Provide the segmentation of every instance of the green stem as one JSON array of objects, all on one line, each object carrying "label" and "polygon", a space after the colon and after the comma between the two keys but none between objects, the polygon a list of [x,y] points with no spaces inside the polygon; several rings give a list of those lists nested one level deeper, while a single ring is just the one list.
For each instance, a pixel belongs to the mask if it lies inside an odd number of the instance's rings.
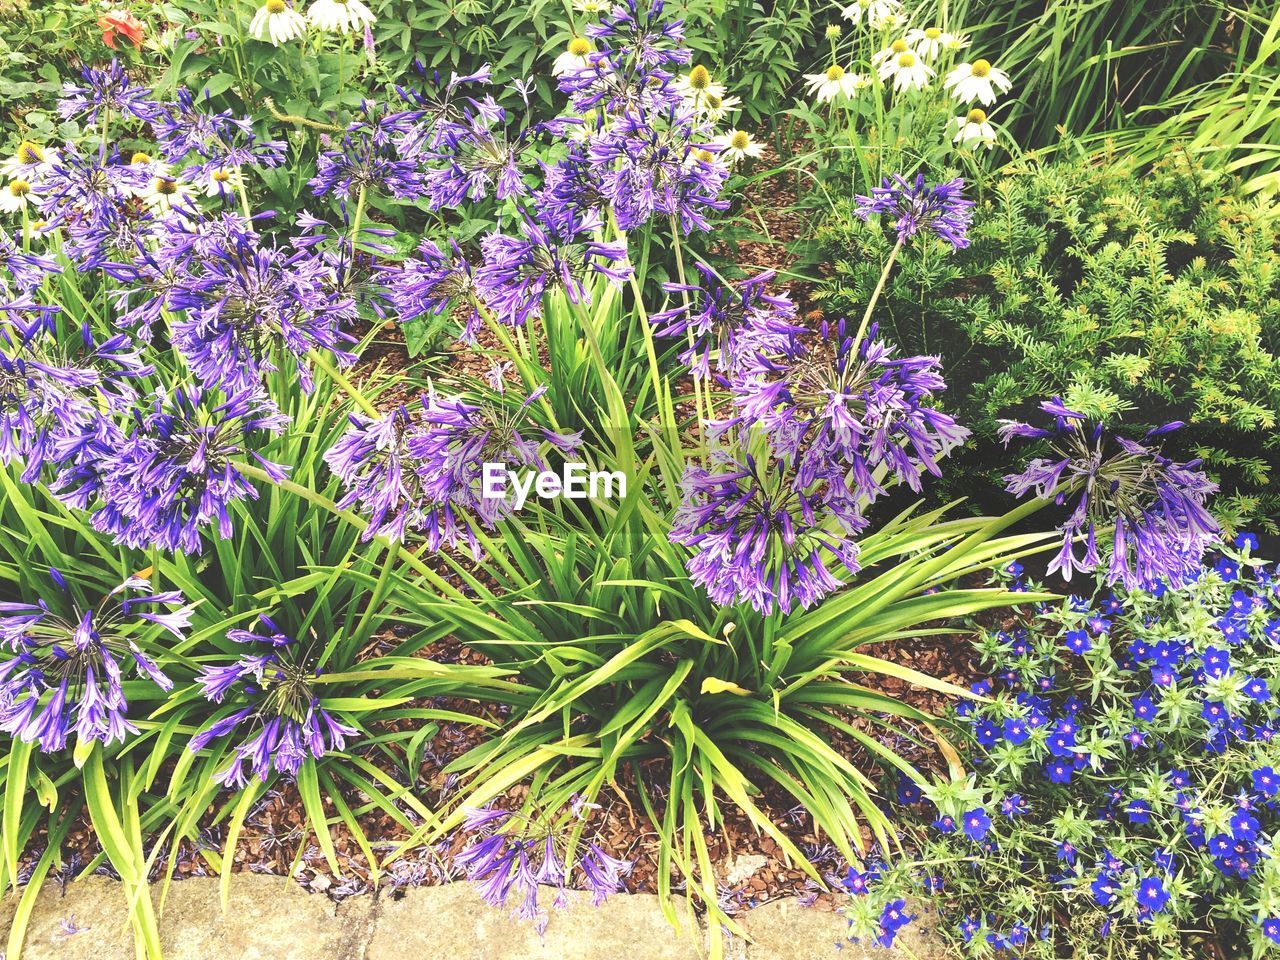
[{"label": "green stem", "polygon": [[865,310],[859,327],[853,342],[857,346],[861,341],[869,325],[873,311],[884,288],[891,270],[904,243],[903,238],[899,237],[883,267],[880,277]]},{"label": "green stem", "polygon": [[353,401],[372,417],[377,417],[381,415],[378,409],[337,367],[327,355],[318,350],[312,350],[309,356],[314,365],[321,369],[336,383],[344,389]]}]

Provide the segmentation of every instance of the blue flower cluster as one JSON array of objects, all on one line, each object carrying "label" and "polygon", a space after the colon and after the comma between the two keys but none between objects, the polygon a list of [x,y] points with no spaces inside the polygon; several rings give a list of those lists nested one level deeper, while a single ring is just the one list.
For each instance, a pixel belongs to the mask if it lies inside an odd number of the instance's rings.
[{"label": "blue flower cluster", "polygon": [[[958,709],[976,778],[918,788],[911,782],[898,793],[910,820],[928,808],[934,818],[922,834],[921,859],[942,866],[941,902],[954,919],[950,930],[979,957],[991,949],[1013,952],[1040,940],[1051,950],[1101,937],[1182,949],[1198,931],[1209,930],[1229,956],[1280,949],[1280,863],[1273,858],[1271,838],[1280,825],[1280,713],[1272,696],[1280,677],[1280,570],[1255,559],[1256,538],[1242,533],[1217,561],[1176,587],[1165,584],[1036,606],[1020,623],[983,632],[976,645],[992,673]],[[1007,572],[1015,587],[1028,587],[1020,565]]]}]

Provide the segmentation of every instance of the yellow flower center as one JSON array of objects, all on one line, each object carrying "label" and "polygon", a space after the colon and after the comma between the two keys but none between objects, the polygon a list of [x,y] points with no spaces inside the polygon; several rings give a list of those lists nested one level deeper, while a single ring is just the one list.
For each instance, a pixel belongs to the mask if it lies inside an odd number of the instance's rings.
[{"label": "yellow flower center", "polygon": [[941,30],[935,27],[931,27],[924,30],[925,37],[931,40],[936,40],[940,38],[941,34]]},{"label": "yellow flower center", "polygon": [[986,122],[987,116],[983,110],[979,108],[974,108],[967,114],[967,122],[974,124],[981,124]]},{"label": "yellow flower center", "polygon": [[19,161],[24,164],[35,164],[44,161],[44,154],[40,146],[31,141],[27,140],[22,142],[18,147],[16,156]]},{"label": "yellow flower center", "polygon": [[898,58],[897,62],[900,67],[905,68],[909,68],[915,65],[916,59],[912,53],[903,53]]},{"label": "yellow flower center", "polygon": [[220,169],[214,171],[211,176],[212,180],[217,183],[225,183],[230,181],[231,175],[229,171]]},{"label": "yellow flower center", "polygon": [[750,135],[743,131],[733,131],[730,141],[731,147],[736,150],[741,151],[745,150],[750,144]]},{"label": "yellow flower center", "polygon": [[176,181],[166,178],[158,178],[155,182],[154,189],[157,194],[165,196],[170,196],[176,194],[178,190]]},{"label": "yellow flower center", "polygon": [[826,39],[833,39],[838,38],[841,34],[841,27],[836,24],[827,25],[826,32]]},{"label": "yellow flower center", "polygon": [[705,90],[711,85],[711,77],[708,70],[703,65],[695,65],[690,72],[688,78],[689,85],[692,89],[700,91]]},{"label": "yellow flower center", "polygon": [[826,79],[831,82],[836,82],[842,79],[845,74],[845,70],[840,65],[831,65],[825,72]]},{"label": "yellow flower center", "polygon": [[583,57],[592,50],[589,43],[586,39],[579,37],[575,37],[570,42],[568,46],[568,52],[575,57]]},{"label": "yellow flower center", "polygon": [[265,5],[269,14],[275,14],[282,13],[286,8],[285,0],[267,0]]},{"label": "yellow flower center", "polygon": [[909,49],[908,45],[904,39],[899,38],[892,43],[890,49],[896,54],[900,54],[905,52]]},{"label": "yellow flower center", "polygon": [[149,164],[152,160],[151,156],[143,152],[135,152],[130,159],[130,164],[135,165],[142,165]]},{"label": "yellow flower center", "polygon": [[719,110],[723,102],[721,98],[714,94],[703,94],[703,101],[707,108],[711,110]]},{"label": "yellow flower center", "polygon": [[971,74],[979,78],[988,76],[991,70],[991,64],[986,59],[978,59],[973,62],[971,66]]},{"label": "yellow flower center", "polygon": [[27,181],[19,179],[11,182],[8,187],[9,192],[15,197],[23,197],[27,195],[31,192],[31,186]]},{"label": "yellow flower center", "polygon": [[700,161],[709,163],[713,161],[714,155],[709,151],[704,149],[700,149],[695,152],[695,157]]}]

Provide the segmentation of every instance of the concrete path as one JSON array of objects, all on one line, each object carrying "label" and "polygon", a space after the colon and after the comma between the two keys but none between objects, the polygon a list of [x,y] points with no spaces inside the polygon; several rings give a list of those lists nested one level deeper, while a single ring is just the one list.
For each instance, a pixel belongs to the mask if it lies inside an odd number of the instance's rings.
[{"label": "concrete path", "polygon": [[[338,904],[280,877],[239,874],[232,879],[229,910],[222,912],[215,879],[192,879],[172,884],[160,919],[165,960],[547,960],[696,960],[706,932],[694,921],[679,935],[665,920],[653,895],[617,896],[596,909],[585,895],[566,910],[554,910],[542,938],[532,927],[484,904],[469,885],[461,883],[349,898]],[[735,941],[729,951],[734,960],[947,960],[940,943],[921,929],[931,927],[932,913],[919,906],[920,918],[899,938],[908,950],[887,950],[841,943],[845,923],[838,915],[783,900],[746,913],[740,919],[753,942]],[[69,885],[64,896],[52,883],[41,892],[28,931],[23,960],[135,960],[131,936],[123,922],[124,899],[118,882],[91,876]],[[6,940],[17,898],[0,900],[0,948]]]}]

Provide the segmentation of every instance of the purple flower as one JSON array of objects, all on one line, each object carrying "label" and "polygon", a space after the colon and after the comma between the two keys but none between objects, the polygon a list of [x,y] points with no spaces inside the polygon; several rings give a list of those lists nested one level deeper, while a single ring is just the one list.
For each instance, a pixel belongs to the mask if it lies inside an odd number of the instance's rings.
[{"label": "purple flower", "polygon": [[777,473],[759,471],[753,458],[748,457],[745,462],[728,461],[711,470],[696,466],[687,467],[682,483],[683,496],[669,535],[672,541],[695,550],[687,566],[692,581],[707,590],[713,602],[726,606],[747,601],[757,612],[790,611],[795,604],[805,609],[842,584],[827,566],[832,560],[851,573],[859,570],[856,543],[851,535],[865,523],[859,518],[836,518],[837,523],[850,520],[845,527],[828,528],[816,521],[820,507],[819,499],[778,480]]},{"label": "purple flower", "polygon": [[230,236],[187,241],[204,253],[169,296],[170,308],[186,311],[186,317],[172,324],[172,342],[204,384],[234,393],[259,387],[264,373],[276,369],[274,358],[282,354],[296,358],[296,368],[305,390],[312,384],[305,357],[312,349],[331,353],[340,364],[353,364],[355,357],[344,349],[353,339],[342,326],[356,317],[352,299],[334,288],[334,272],[324,259],[308,249],[283,250],[262,241],[242,223],[236,224]]},{"label": "purple flower", "polygon": [[183,172],[193,179],[204,179],[217,172],[248,167],[275,168],[285,161],[286,145],[283,141],[259,139],[254,133],[252,120],[247,117],[235,117],[230,111],[214,112],[209,109],[209,95],[207,89],[201,103],[185,88],[178,88],[176,101],[167,105],[153,124],[156,137],[169,162],[194,161]]},{"label": "purple flower", "polygon": [[422,398],[420,419],[415,421],[403,407],[376,418],[351,414],[348,429],[326,455],[326,461],[348,488],[339,504],[345,508],[358,506],[371,518],[365,539],[381,534],[398,541],[408,532],[424,532],[431,550],[466,539],[476,557],[480,554],[474,524],[489,528],[513,511],[513,497],[506,489],[500,496],[486,496],[483,472],[486,463],[543,470],[547,464],[543,452],[573,453],[581,441],[578,434],[560,434],[536,425],[529,411],[545,390],[539,389],[514,406],[501,396],[483,402],[431,394]]},{"label": "purple flower", "polygon": [[118,116],[129,116],[144,122],[152,122],[161,115],[161,106],[149,99],[151,90],[133,86],[119,61],[113,59],[108,67],[100,71],[89,66],[81,72],[82,84],[78,85],[69,81],[64,83],[61,98],[58,104],[58,113],[65,120],[81,118],[87,125],[97,124],[102,113]]},{"label": "purple flower", "polygon": [[404,260],[400,274],[391,281],[389,296],[399,322],[405,323],[426,315],[447,315],[461,324],[461,341],[472,344],[482,319],[478,307],[479,297],[472,268],[455,241],[450,241],[450,253],[446,253],[432,241],[424,239],[418,247],[418,257]]},{"label": "purple flower", "polygon": [[[1098,527],[1112,526],[1108,581],[1133,588],[1160,581],[1177,587],[1198,571],[1202,555],[1218,538],[1219,527],[1205,507],[1206,498],[1218,488],[1198,470],[1199,460],[1180,464],[1161,455],[1156,449],[1105,432],[1101,425],[1088,426],[1083,415],[1068,409],[1057,399],[1041,407],[1055,418],[1055,429],[1040,428],[1005,420],[1000,431],[1006,443],[1014,437],[1046,438],[1054,455],[1032,460],[1023,472],[1005,477],[1008,491],[1020,497],[1030,493],[1061,506],[1071,504],[1068,518],[1059,529],[1063,534],[1063,547],[1048,567],[1069,579],[1073,570],[1091,571],[1100,565]],[[1084,557],[1076,555],[1076,541],[1084,540]]]},{"label": "purple flower", "polygon": [[392,135],[395,125],[375,116],[369,104],[362,106],[363,116],[348,127],[336,149],[322,151],[317,160],[317,172],[309,182],[315,196],[321,197],[333,192],[351,198],[362,192],[385,192],[399,199],[413,200],[424,196],[423,182],[417,161],[412,158],[402,158],[394,145]]},{"label": "purple flower", "polygon": [[[540,885],[556,890],[555,905],[565,904],[570,884],[577,875],[585,883],[596,906],[622,889],[622,880],[630,871],[632,864],[609,855],[594,839],[570,843],[579,814],[528,816],[490,808],[468,811],[462,829],[468,836],[468,844],[452,858],[491,906],[504,906],[513,900],[518,918],[534,921],[541,930],[547,921],[538,901]],[[576,849],[576,858],[570,862],[570,852]]]},{"label": "purple flower", "polygon": [[[36,742],[44,754],[62,750],[73,732],[79,741],[121,742],[138,728],[128,719],[128,704],[122,680],[129,666],[165,691],[173,684],[138,644],[145,630],[153,624],[181,639],[190,621],[191,607],[160,613],[150,611],[153,606],[170,607],[182,603],[182,596],[175,592],[152,594],[148,581],[133,576],[112,591],[100,605],[85,608],[73,600],[62,576],[51,570],[60,593],[50,601],[0,604],[0,643],[10,651],[8,658],[0,653],[0,729],[25,742]],[[116,599],[132,590],[143,595]]]},{"label": "purple flower", "polygon": [[484,301],[494,312],[499,321],[510,326],[523,326],[530,316],[541,316],[544,295],[560,291],[572,304],[590,302],[589,282],[603,276],[618,286],[631,275],[625,245],[600,242],[592,238],[600,222],[591,218],[583,219],[567,213],[559,222],[543,226],[526,219],[518,236],[492,232],[481,240],[484,263],[475,269],[475,285]]},{"label": "purple flower", "polygon": [[784,295],[769,295],[767,286],[774,276],[772,270],[728,286],[720,282],[711,268],[699,262],[694,264],[702,276],[701,284],[664,284],[664,290],[684,296],[685,304],[656,314],[650,318],[656,335],[662,337],[686,337],[690,345],[678,356],[697,376],[710,377],[713,356],[716,372],[733,374],[752,364],[755,355],[791,352],[796,337],[805,330],[795,324],[796,306]]},{"label": "purple flower", "polygon": [[264,652],[244,655],[230,664],[206,665],[197,678],[207,699],[220,704],[232,696],[234,708],[192,738],[189,748],[197,753],[215,742],[236,736],[239,742],[230,746],[231,762],[214,778],[224,786],[243,787],[248,783],[245,767],[264,782],[274,773],[294,778],[306,761],[344,750],[348,739],[359,736],[360,732],[336,719],[313,690],[320,672],[313,652],[301,648],[264,615],[259,621],[269,631],[266,635],[246,630],[229,630],[226,637]]},{"label": "purple flower", "polygon": [[258,431],[279,431],[288,420],[252,394],[241,394],[213,407],[199,390],[179,390],[171,397],[158,396],[151,410],[137,413],[137,427],[113,449],[103,451],[96,492],[102,504],[93,515],[94,528],[115,535],[116,541],[135,548],[154,547],[197,554],[202,548],[202,533],[212,524],[223,539],[233,533],[229,507],[239,499],[257,499],[257,489],[238,469],[239,460],[252,459],[276,479],[283,479],[284,470],[246,449],[246,438]]},{"label": "purple flower", "polygon": [[893,218],[892,225],[897,232],[899,243],[904,243],[923,230],[933,233],[957,249],[968,247],[967,233],[972,215],[973,201],[963,198],[964,181],[959,178],[937,185],[928,185],[923,174],[918,174],[914,182],[909,182],[899,174],[885,179],[879,187],[873,188],[870,196],[856,196],[855,213],[865,221],[872,215],[887,214]]}]

